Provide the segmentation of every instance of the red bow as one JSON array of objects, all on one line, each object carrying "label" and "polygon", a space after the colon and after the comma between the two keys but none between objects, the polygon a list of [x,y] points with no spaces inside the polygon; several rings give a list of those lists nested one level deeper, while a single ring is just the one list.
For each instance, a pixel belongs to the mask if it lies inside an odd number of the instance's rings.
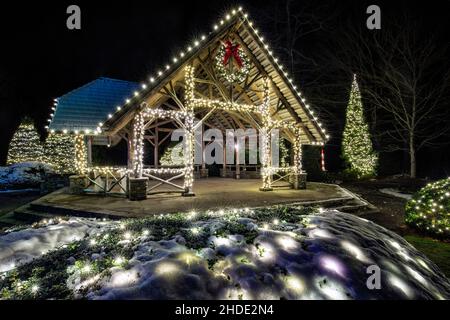
[{"label": "red bow", "polygon": [[229,40],[227,40],[225,44],[225,54],[223,60],[223,65],[227,65],[228,61],[229,61],[230,57],[233,57],[240,68],[242,67],[243,63],[238,53],[239,45],[240,44],[233,45],[231,41]]}]

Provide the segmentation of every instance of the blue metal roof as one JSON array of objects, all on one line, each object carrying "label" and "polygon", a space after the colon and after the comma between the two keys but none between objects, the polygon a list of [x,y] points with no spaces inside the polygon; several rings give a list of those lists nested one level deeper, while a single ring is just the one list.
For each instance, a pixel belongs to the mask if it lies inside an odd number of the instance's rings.
[{"label": "blue metal roof", "polygon": [[132,82],[102,77],[89,83],[66,94],[57,99],[56,108],[53,118],[49,124],[49,130],[74,132],[77,131],[86,133],[95,131],[98,126],[98,123],[103,121],[108,118],[108,114],[115,112],[116,106],[123,105],[125,99],[131,95],[133,91],[137,90],[139,84]]}]

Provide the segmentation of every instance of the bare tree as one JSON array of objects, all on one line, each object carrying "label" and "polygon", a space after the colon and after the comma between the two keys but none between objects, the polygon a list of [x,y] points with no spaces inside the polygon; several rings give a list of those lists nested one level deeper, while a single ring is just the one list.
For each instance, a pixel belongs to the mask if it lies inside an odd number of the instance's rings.
[{"label": "bare tree", "polygon": [[404,151],[408,153],[410,161],[409,173],[412,178],[416,177],[417,169],[416,155],[419,150],[426,146],[434,146],[442,144],[448,144],[448,139],[442,138],[449,134],[450,128],[447,123],[450,115],[448,105],[450,73],[448,66],[448,46],[437,47],[437,41],[431,38],[419,37],[415,31],[418,26],[410,26],[405,29],[406,23],[391,28],[373,36],[368,36],[367,32],[357,31],[348,31],[348,39],[342,42],[341,50],[332,59],[334,64],[338,65],[349,73],[357,73],[363,79],[362,92],[366,102],[366,107],[371,110],[372,127],[378,131],[378,144],[387,151]]},{"label": "bare tree", "polygon": [[347,102],[341,90],[342,86],[346,88],[351,77],[336,79],[336,73],[331,80],[329,65],[323,62],[321,57],[316,53],[321,51],[320,44],[328,42],[327,38],[333,33],[334,23],[342,12],[339,7],[335,8],[328,3],[321,3],[311,0],[300,1],[290,0],[280,0],[267,7],[252,8],[251,12],[256,12],[263,31],[270,39],[271,46],[282,62],[286,65],[286,69],[300,87],[302,92],[306,95],[308,102],[312,104],[318,116],[326,123],[327,130],[334,136],[334,132],[343,129],[343,124],[335,122],[336,110],[344,108]]}]

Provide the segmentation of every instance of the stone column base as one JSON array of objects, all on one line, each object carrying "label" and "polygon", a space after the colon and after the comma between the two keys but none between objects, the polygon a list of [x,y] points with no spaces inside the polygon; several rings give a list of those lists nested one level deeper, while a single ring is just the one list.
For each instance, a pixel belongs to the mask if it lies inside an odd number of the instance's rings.
[{"label": "stone column base", "polygon": [[145,200],[147,196],[147,184],[148,178],[129,178],[129,183],[128,194],[129,200],[134,201]]},{"label": "stone column base", "polygon": [[69,193],[72,194],[83,194],[88,185],[88,181],[86,176],[84,175],[74,175],[69,177]]},{"label": "stone column base", "polygon": [[191,197],[195,196],[195,193],[191,190],[193,189],[188,188],[190,189],[186,189],[185,192],[182,193],[182,196],[187,197]]},{"label": "stone column base", "polygon": [[293,189],[298,189],[296,190],[302,189],[306,189],[307,173],[299,173],[301,174],[293,175],[292,174],[292,179],[291,183],[293,184]]},{"label": "stone column base", "polygon": [[261,187],[258,189],[261,191],[267,192],[268,191],[273,191],[273,188],[269,188],[265,187],[267,188]]},{"label": "stone column base", "polygon": [[205,168],[206,169],[202,169],[201,167],[200,172],[200,178],[207,178],[209,175],[209,170]]}]

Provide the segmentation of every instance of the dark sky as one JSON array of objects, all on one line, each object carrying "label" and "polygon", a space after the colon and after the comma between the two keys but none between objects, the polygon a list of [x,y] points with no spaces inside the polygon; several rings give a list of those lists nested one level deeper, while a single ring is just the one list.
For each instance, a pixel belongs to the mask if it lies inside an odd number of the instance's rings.
[{"label": "dark sky", "polygon": [[[269,14],[277,1],[174,1],[85,1],[73,0],[69,1],[45,1],[2,3],[0,14],[0,31],[2,42],[0,54],[0,164],[4,163],[9,140],[23,115],[31,116],[43,132],[53,99],[83,84],[101,76],[137,81],[144,79],[195,36],[210,31],[211,27],[226,10],[242,5],[258,25],[258,14]],[[365,10],[369,4],[378,4],[382,7],[382,19],[394,19],[405,10],[435,26],[449,20],[445,5],[449,1],[425,1],[416,3],[408,1],[348,1],[323,1],[329,8],[320,14],[333,16],[333,25],[337,27],[336,36],[345,31],[346,26],[339,29],[339,21],[347,19],[356,25],[363,24],[367,16]],[[75,31],[66,29],[66,7],[71,4],[80,5],[82,13],[82,29]],[[321,52],[307,52],[313,56]]]}]

